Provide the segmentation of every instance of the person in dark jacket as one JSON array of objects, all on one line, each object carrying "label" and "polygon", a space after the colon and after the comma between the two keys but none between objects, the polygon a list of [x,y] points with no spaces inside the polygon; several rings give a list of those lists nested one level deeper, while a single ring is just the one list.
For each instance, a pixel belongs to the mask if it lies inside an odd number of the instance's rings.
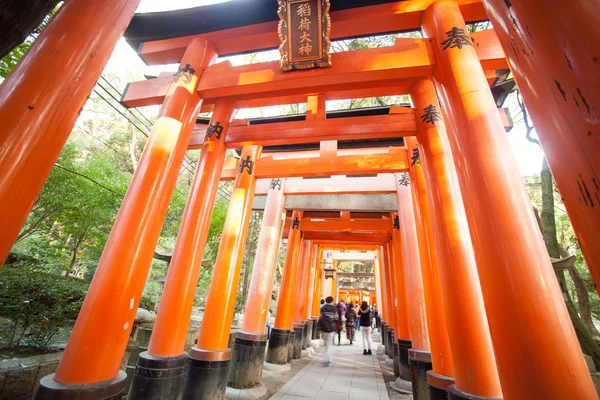
[{"label": "person in dark jacket", "polygon": [[323,367],[328,367],[332,360],[333,344],[333,340],[336,329],[336,322],[340,323],[339,313],[337,307],[333,303],[333,297],[329,296],[325,299],[325,304],[321,309],[319,321],[319,326],[323,333],[323,337],[325,344]]},{"label": "person in dark jacket", "polygon": [[360,308],[358,312],[358,316],[360,317],[360,332],[362,337],[363,345],[363,355],[372,355],[372,348],[373,344],[371,330],[371,311],[369,306],[367,302],[363,301]]},{"label": "person in dark jacket", "polygon": [[346,334],[347,338],[350,342],[350,345],[352,345],[354,340],[355,334],[355,322],[357,318],[357,314],[353,304],[350,303],[346,312],[345,319],[346,317]]},{"label": "person in dark jacket", "polygon": [[338,311],[340,324],[338,325],[339,329],[337,329],[338,341],[338,346],[342,345],[341,344],[341,339],[342,323],[344,316],[345,318],[347,308],[344,302],[344,300],[340,300],[340,302],[336,305]]}]

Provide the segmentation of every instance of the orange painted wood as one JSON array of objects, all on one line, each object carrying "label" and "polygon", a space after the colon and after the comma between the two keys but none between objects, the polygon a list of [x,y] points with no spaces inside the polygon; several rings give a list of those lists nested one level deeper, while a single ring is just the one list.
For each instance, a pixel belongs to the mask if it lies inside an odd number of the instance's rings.
[{"label": "orange painted wood", "polygon": [[420,250],[415,219],[415,210],[413,204],[410,185],[403,185],[399,183],[400,174],[396,174],[396,182],[397,188],[396,195],[398,206],[398,214],[399,230],[394,228],[394,231],[398,231],[401,242],[401,247],[406,285],[407,302],[411,336],[412,348],[423,351],[430,351],[430,345],[423,279],[421,270],[425,267],[421,265]]},{"label": "orange painted wood", "polygon": [[283,212],[285,180],[281,179],[281,188],[276,187],[269,190],[259,236],[250,285],[244,313],[249,318],[244,318],[242,325],[242,331],[257,334],[263,334],[266,325],[274,278],[281,235],[281,221]]},{"label": "orange painted wood", "polygon": [[306,318],[305,316],[307,305],[306,297],[308,296],[309,289],[311,260],[312,256],[312,242],[309,240],[303,240],[302,247],[302,253],[299,260],[300,274],[296,283],[298,287],[298,290],[296,298],[294,323],[303,323]]},{"label": "orange painted wood", "polygon": [[[224,224],[220,243],[204,313],[205,321],[211,321],[201,326],[198,341],[196,347],[203,350],[228,350],[231,326],[239,283],[240,273],[252,208],[256,178],[255,174],[245,169],[238,173],[232,192],[226,218]],[[249,146],[242,149],[241,158],[256,161],[260,155],[262,149],[258,146]]]},{"label": "orange painted wood", "polygon": [[[163,221],[167,213],[170,198],[174,189],[201,101],[194,90],[199,80],[198,71],[188,79],[184,75],[173,83],[153,127],[106,244],[77,320],[55,375],[55,380],[62,383],[75,384],[105,381],[114,378],[118,373],[160,233]],[[186,64],[198,66],[198,70],[216,59],[216,54],[207,43],[192,42],[182,62]]]},{"label": "orange painted wood", "polygon": [[[600,232],[600,82],[598,78],[600,46],[598,38],[600,34],[600,8],[596,2],[582,1],[558,2],[522,1],[514,0],[509,9],[502,1],[485,1],[484,4],[490,12],[491,19],[496,27],[518,86],[533,123],[576,235],[597,290],[600,294],[600,247],[598,243]],[[540,16],[539,7],[544,7],[544,13]]]},{"label": "orange painted wood", "polygon": [[[406,151],[403,147],[390,147],[388,154],[358,155],[338,156],[330,158],[314,157],[310,158],[274,159],[275,156],[267,155],[261,158],[255,165],[257,178],[277,178],[299,177],[362,174],[373,174],[391,172],[402,172],[407,170]],[[228,158],[225,163],[220,180],[230,180],[234,178],[238,163],[236,159]]]},{"label": "orange painted wood", "polygon": [[387,240],[387,233],[348,233],[326,232],[308,232],[304,234],[304,238],[308,240],[342,241],[345,242],[358,242],[367,244],[378,243],[385,243]]},{"label": "orange painted wood", "polygon": [[[277,32],[277,21],[264,23],[212,32],[199,35],[152,41],[142,43],[139,50],[140,57],[149,65],[174,63],[179,61],[188,43],[196,36],[215,44],[218,54],[224,55],[250,52],[267,49],[276,49],[280,44]],[[434,0],[413,0],[394,3],[371,6],[332,12],[331,16],[333,28],[331,34],[331,39],[338,39],[392,32],[418,30],[423,12]],[[488,19],[480,0],[457,0],[466,21],[479,21]]]},{"label": "orange painted wood", "polygon": [[[353,140],[374,138],[374,132],[378,138],[408,136],[414,135],[416,131],[416,126],[414,113],[406,113],[383,116],[370,116],[287,122],[241,126],[232,126],[226,141],[228,147],[233,148],[254,144],[268,146],[307,143],[311,143],[330,140]],[[203,129],[200,128],[190,142],[189,149],[198,148],[204,139]]]},{"label": "orange painted wood", "polygon": [[[292,329],[294,323],[295,309],[294,309],[296,288],[299,275],[299,269],[296,261],[301,250],[301,246],[300,229],[293,228],[288,238],[288,242],[285,259],[282,281],[280,288],[275,319],[274,328],[279,329],[288,330]],[[301,220],[302,218],[302,211],[294,211],[291,218]]]},{"label": "orange painted wood", "polygon": [[223,131],[219,140],[215,133],[203,145],[191,189],[182,218],[182,222],[175,245],[157,315],[148,347],[148,353],[154,356],[163,357],[179,356],[184,350],[196,290],[213,208],[219,182],[219,173],[224,162],[226,149],[224,142],[230,120],[233,114],[233,103],[221,99],[211,119],[211,124],[223,126]]},{"label": "orange painted wood", "polygon": [[[375,177],[347,177],[335,176],[327,178],[315,178],[311,179],[293,178],[286,180],[285,194],[289,196],[296,195],[321,194],[335,194],[368,193],[381,194],[395,192],[395,188],[394,179],[392,174],[379,174]],[[266,195],[270,186],[270,179],[260,179],[257,183],[255,196],[262,196]]]},{"label": "orange painted wood", "polygon": [[[402,240],[399,229],[392,229],[391,234],[392,238],[390,242],[390,261],[393,271],[393,287],[392,292],[396,316],[395,336],[396,340],[400,339],[405,340],[412,340],[411,321],[409,310],[408,290],[406,276],[406,267],[403,256]],[[391,213],[390,216],[392,220],[397,217],[398,213]]]},{"label": "orange painted wood", "polygon": [[[502,394],[507,398],[521,399],[534,398],[566,398],[581,399],[596,398],[596,393],[572,325],[535,217],[485,78],[474,49],[470,46],[456,47],[442,51],[442,42],[447,39],[446,33],[454,27],[467,30],[455,2],[443,0],[435,3],[425,15],[424,31],[434,44],[439,67],[439,95],[446,114],[452,118],[454,129],[448,130],[448,136],[455,162],[460,164],[457,173],[471,235],[502,388],[492,391],[489,386],[481,387],[480,396],[498,397]],[[457,381],[459,364],[454,362]]]},{"label": "orange painted wood", "polygon": [[2,225],[0,232],[0,266],[2,265],[51,171],[88,97],[123,31],[129,23],[140,0],[90,1],[71,1],[63,6],[5,80],[0,86],[0,118],[2,122],[0,137],[0,210]]},{"label": "orange painted wood", "polygon": [[318,268],[317,259],[317,246],[311,243],[311,250],[309,262],[309,279],[308,286],[306,291],[305,300],[305,304],[303,318],[306,319],[310,319],[312,315],[312,311],[314,292],[314,288],[316,276],[316,269]]},{"label": "orange painted wood", "polygon": [[389,219],[349,221],[337,220],[316,221],[305,217],[302,221],[303,232],[360,232],[383,231],[389,231],[392,227],[392,223]]},{"label": "orange painted wood", "polygon": [[384,276],[383,280],[386,286],[386,294],[387,299],[384,303],[384,306],[387,310],[387,319],[386,321],[391,329],[395,329],[397,320],[396,311],[397,307],[394,301],[395,286],[393,270],[391,265],[392,259],[390,241],[384,243],[382,247],[382,254],[383,270]]}]

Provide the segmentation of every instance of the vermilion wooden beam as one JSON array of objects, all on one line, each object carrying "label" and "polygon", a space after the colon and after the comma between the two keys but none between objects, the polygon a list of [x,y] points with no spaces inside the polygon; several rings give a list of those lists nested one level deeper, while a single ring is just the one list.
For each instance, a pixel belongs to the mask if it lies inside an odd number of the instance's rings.
[{"label": "vermilion wooden beam", "polygon": [[317,245],[321,245],[325,250],[330,250],[334,251],[339,250],[354,250],[377,251],[380,249],[380,245],[366,244],[357,244],[352,242],[348,242],[328,240],[313,240],[313,244]]},{"label": "vermilion wooden beam", "polygon": [[[266,155],[257,161],[254,167],[257,179],[266,178],[311,177],[324,177],[334,175],[345,175],[372,174],[398,172],[403,172],[408,170],[407,150],[403,147],[389,147],[387,153],[373,154],[359,154],[343,155],[337,154],[330,157],[312,157],[279,159],[276,155]],[[221,176],[221,180],[234,180],[238,168],[239,160],[234,158],[227,158]]]},{"label": "vermilion wooden beam", "polygon": [[[268,146],[313,143],[330,140],[351,140],[377,138],[392,138],[416,135],[416,126],[414,110],[404,107],[392,107],[389,115],[342,118],[335,119],[272,123],[268,124],[246,125],[247,121],[240,120],[232,123],[225,141],[229,148],[236,148],[248,145],[257,145]],[[188,148],[190,150],[201,148],[206,134],[206,125],[196,124]],[[513,124],[507,109],[503,108],[498,110],[506,131],[511,131]]]},{"label": "vermilion wooden beam", "polygon": [[309,218],[303,218],[301,224],[301,230],[305,232],[363,232],[384,231],[388,231],[392,229],[392,223],[391,219],[357,220],[351,220],[347,221],[343,220],[336,220],[316,221]]},{"label": "vermilion wooden beam", "polygon": [[[331,219],[335,220],[340,218],[340,211],[304,211],[303,216],[307,218],[320,219]],[[355,220],[359,220],[366,219],[370,220],[375,219],[380,219],[383,217],[389,217],[389,213],[381,212],[351,212],[351,218]],[[286,224],[289,220],[293,212],[292,210],[286,210]]]},{"label": "vermilion wooden beam", "polygon": [[[414,136],[416,132],[416,125],[414,111],[408,108],[404,108],[403,114],[327,119],[316,119],[308,121],[286,122],[240,126],[235,124],[230,127],[225,140],[228,147],[237,148],[253,144],[265,146],[283,145],[320,142],[327,140],[348,140],[376,138],[388,138],[406,136]],[[188,149],[197,149],[201,147],[206,133],[206,126],[195,128]]]},{"label": "vermilion wooden beam", "polygon": [[[431,45],[424,39],[398,39],[396,46],[337,53],[332,55],[333,66],[330,68],[289,73],[280,73],[278,61],[232,67],[226,62],[208,67],[203,74],[198,91],[203,93],[204,101],[202,111],[210,111],[217,97],[231,97],[238,109],[283,104],[306,103],[306,96],[322,93],[327,100],[373,97],[406,94],[413,78],[431,74],[435,61],[431,54]],[[150,105],[161,104],[172,78],[168,74],[157,78],[144,81],[129,83],[121,102],[129,107],[138,107]],[[482,31],[472,35],[473,39],[482,64],[490,69],[503,69],[508,68],[501,46],[494,32]]]},{"label": "vermilion wooden beam", "polygon": [[386,243],[389,239],[389,232],[363,233],[356,233],[344,232],[340,233],[336,232],[306,232],[303,236],[304,239],[309,240],[321,240],[332,241],[355,242],[363,243],[367,245],[375,243]]},{"label": "vermilion wooden beam", "polygon": [[[140,46],[139,55],[148,64],[166,64],[179,62],[187,46],[193,38],[197,37],[207,40],[215,45],[218,54],[223,55],[242,53],[279,47],[279,39],[277,33],[277,21],[265,23],[196,35],[146,42]],[[421,19],[423,12],[434,0],[412,0],[331,12],[332,26],[331,39],[337,39],[378,34],[389,32],[408,31],[420,29]],[[480,21],[488,19],[480,0],[457,0],[464,18],[468,22]]]},{"label": "vermilion wooden beam", "polygon": [[[337,194],[366,193],[395,193],[396,191],[394,178],[392,174],[379,174],[375,177],[355,177],[333,176],[329,178],[308,179],[296,178],[290,178],[286,180],[284,192],[286,196],[293,195]],[[262,179],[257,182],[255,192],[255,196],[263,196],[267,195],[271,181],[270,179]],[[304,214],[306,217],[309,212],[305,210]],[[386,151],[386,148],[379,148],[380,149]],[[343,151],[338,150],[339,154]]]}]

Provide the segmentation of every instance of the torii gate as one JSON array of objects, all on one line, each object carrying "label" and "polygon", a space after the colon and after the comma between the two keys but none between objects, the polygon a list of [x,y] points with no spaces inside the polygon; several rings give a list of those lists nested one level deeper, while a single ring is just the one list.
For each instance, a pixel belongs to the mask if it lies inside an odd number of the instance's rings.
[{"label": "torii gate", "polygon": [[[332,39],[422,29],[424,39],[397,39],[395,46],[332,54],[330,68],[282,73],[276,61],[235,67],[216,62],[217,56],[277,47],[274,1],[247,2],[246,7],[258,7],[268,16],[235,6],[241,20],[231,23],[224,18],[228,3],[166,15],[157,25],[143,23],[146,18],[163,18],[155,15],[136,17],[127,34],[147,64],[180,63],[178,73],[130,85],[123,100],[128,106],[163,104],[125,199],[57,372],[43,379],[37,396],[107,398],[122,392],[125,378],[119,367],[177,174],[187,148],[201,146],[201,156],[181,228],[148,352],[140,358],[131,396],[156,398],[182,390],[187,398],[223,398],[231,355],[228,339],[240,265],[257,177],[272,177],[261,236],[260,263],[253,276],[245,320],[235,349],[263,348],[264,303],[281,219],[286,176],[303,176],[295,169],[305,165],[310,176],[320,176],[328,163],[335,174],[403,172],[395,178],[398,211],[392,214],[392,232],[377,238],[388,353],[394,357],[398,376],[405,379],[410,369],[418,376],[414,391],[453,398],[595,398],[595,392],[505,136],[502,119],[488,87],[499,69],[511,67],[532,115],[594,280],[600,282],[600,247],[596,245],[600,229],[599,151],[596,109],[600,93],[596,79],[600,11],[582,0],[567,2],[532,0],[425,0],[391,1],[331,0]],[[0,260],[5,258],[71,130],[78,113],[117,40],[129,22],[140,0],[71,0],[65,5],[0,88],[0,118],[6,126],[0,138],[0,220],[6,224],[0,232]],[[309,285],[295,285],[303,267],[307,271],[315,240],[369,242],[377,233],[302,233],[303,210],[293,210],[275,332],[268,344],[267,362],[287,361],[289,336],[304,328],[296,299],[307,293]],[[223,169],[231,180],[233,170],[225,164],[225,149],[243,145],[205,316],[212,326],[204,325],[197,344],[189,356],[182,350],[216,189]],[[330,122],[324,112],[325,100],[409,93],[415,109],[376,118],[385,121],[378,136],[375,118],[356,116]],[[234,108],[308,102],[306,121],[274,124],[273,130],[230,124]],[[404,144],[381,154],[342,154],[327,147],[327,141],[365,140],[403,136]],[[261,158],[262,146],[322,142],[318,160]],[[204,138],[191,136],[200,110],[213,110]],[[489,13],[496,30],[469,35],[465,22],[485,20]],[[255,382],[260,373],[252,370],[249,377],[233,377],[232,386]],[[151,372],[157,369],[168,371],[169,379],[159,380]],[[208,19],[199,33],[195,13]],[[272,176],[269,168],[288,175]],[[421,315],[414,327],[407,321]]]}]

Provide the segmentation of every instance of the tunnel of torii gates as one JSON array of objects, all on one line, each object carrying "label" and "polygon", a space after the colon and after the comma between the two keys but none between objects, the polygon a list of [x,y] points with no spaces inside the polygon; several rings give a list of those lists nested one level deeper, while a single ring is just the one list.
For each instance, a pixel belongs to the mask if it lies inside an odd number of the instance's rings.
[{"label": "tunnel of torii gates", "polygon": [[[127,106],[161,105],[160,112],[121,207],[57,372],[42,379],[37,398],[108,398],[123,392],[125,375],[119,368],[178,172],[187,149],[202,149],[179,233],[148,350],[139,357],[129,397],[223,399],[226,387],[247,388],[259,385],[263,365],[285,365],[296,353],[303,330],[313,326],[324,284],[332,285],[320,263],[324,251],[351,249],[376,252],[375,274],[386,349],[401,380],[411,380],[417,398],[593,399],[597,397],[504,130],[511,125],[500,105],[509,67],[528,108],[594,281],[600,280],[600,139],[596,106],[599,100],[600,5],[590,0],[421,0],[391,1],[331,0],[331,40],[422,29],[424,38],[398,38],[393,46],[332,54],[329,68],[281,72],[278,61],[236,66],[216,57],[279,47],[275,1],[235,1],[188,10],[132,16],[140,0],[68,0],[0,88],[0,222],[0,259],[5,259],[116,42],[123,32],[147,64],[181,63],[178,73],[130,83],[122,101]],[[183,349],[213,205],[219,180],[235,180],[197,345],[187,354]],[[235,352],[229,348],[229,334],[251,208],[265,209],[242,329],[235,337]],[[326,100],[409,94],[413,105],[326,113]],[[231,121],[235,109],[307,102],[307,115],[256,121]],[[264,329],[280,236],[288,242],[273,332],[266,342]],[[465,24],[490,19],[495,29],[469,34]],[[224,158],[227,148],[241,149],[240,159]],[[213,111],[209,121],[198,120],[199,112]],[[227,368],[233,363],[236,372],[228,378]]]}]

